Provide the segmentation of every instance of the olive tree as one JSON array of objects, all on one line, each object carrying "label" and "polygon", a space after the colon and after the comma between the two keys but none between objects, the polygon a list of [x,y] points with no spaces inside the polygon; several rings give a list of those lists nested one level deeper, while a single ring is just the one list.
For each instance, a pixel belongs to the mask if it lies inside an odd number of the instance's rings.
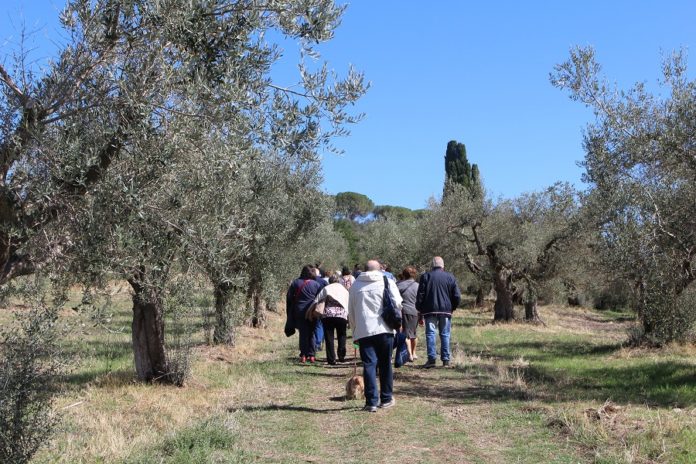
[{"label": "olive tree", "polygon": [[[273,82],[272,65],[282,58],[282,50],[264,32],[274,30],[299,42],[304,56],[314,57],[312,44],[330,39],[344,9],[327,0],[283,1],[226,1],[196,2],[129,0],[71,0],[61,18],[70,39],[50,69],[32,81],[29,74],[15,78],[3,67],[0,71],[2,81],[0,162],[4,163],[1,254],[4,260],[0,283],[34,270],[43,255],[64,255],[72,271],[96,282],[110,275],[127,279],[133,290],[133,336],[136,370],[140,379],[169,379],[169,369],[164,344],[164,301],[172,272],[185,272],[192,263],[192,248],[207,246],[200,231],[186,225],[200,222],[189,202],[197,199],[210,206],[210,199],[191,195],[200,187],[217,182],[210,167],[233,172],[255,153],[270,153],[293,160],[294,166],[316,159],[318,147],[329,146],[332,136],[344,134],[343,125],[354,120],[344,109],[364,92],[362,76],[351,71],[345,80],[338,79],[326,68],[300,65],[299,84]],[[237,149],[226,152],[230,157],[207,164],[207,144],[211,133]],[[243,219],[254,215],[245,210],[233,235],[240,239],[242,256],[248,227]],[[218,193],[236,203],[235,189],[225,182]]]},{"label": "olive tree", "polygon": [[360,254],[365,261],[372,258],[377,258],[391,266],[393,271],[398,272],[409,264],[422,268],[424,263],[428,261],[427,257],[423,258],[422,235],[423,231],[419,226],[419,221],[414,218],[405,217],[401,218],[397,216],[378,219],[365,224],[361,231]]},{"label": "olive tree", "polygon": [[574,234],[577,227],[578,202],[574,190],[568,185],[559,183],[541,192],[526,194],[511,200],[501,200],[496,203],[489,200],[481,201],[472,197],[464,187],[453,185],[441,203],[435,206],[434,219],[439,225],[439,230],[446,231],[449,236],[450,249],[456,252],[455,258],[465,263],[469,270],[483,280],[490,282],[496,294],[494,321],[511,321],[514,317],[513,312],[516,294],[523,294],[525,307],[525,320],[540,321],[537,310],[538,288],[540,282],[554,274],[560,250]]},{"label": "olive tree", "polygon": [[676,53],[664,61],[662,86],[666,91],[662,94],[651,94],[641,82],[624,92],[608,84],[601,75],[601,69],[591,48],[571,49],[569,60],[557,66],[550,79],[554,85],[569,92],[572,98],[594,109],[595,121],[587,126],[584,137],[586,180],[591,186],[586,205],[593,214],[594,224],[604,242],[603,261],[610,272],[620,276],[637,290],[633,306],[640,318],[647,340],[658,343],[682,339],[689,334],[695,318],[692,282],[696,279],[694,260],[696,249],[696,160],[694,153],[696,142],[696,81],[689,80],[683,53]]},{"label": "olive tree", "polygon": [[[201,262],[210,276],[215,290],[216,322],[213,341],[217,343],[234,343],[234,325],[248,318],[253,326],[264,326],[265,312],[267,305],[273,305],[280,294],[280,287],[293,277],[305,251],[320,248],[321,244],[335,239],[320,232],[322,223],[331,220],[332,205],[326,201],[327,197],[318,191],[318,168],[298,170],[279,157],[261,156],[242,165],[233,188],[240,189],[233,202],[229,199],[210,200],[223,210],[211,214],[207,221],[198,225],[205,240]],[[229,306],[234,293],[244,293],[251,311],[247,315],[243,308],[233,308]],[[320,256],[313,256],[314,263]]]}]

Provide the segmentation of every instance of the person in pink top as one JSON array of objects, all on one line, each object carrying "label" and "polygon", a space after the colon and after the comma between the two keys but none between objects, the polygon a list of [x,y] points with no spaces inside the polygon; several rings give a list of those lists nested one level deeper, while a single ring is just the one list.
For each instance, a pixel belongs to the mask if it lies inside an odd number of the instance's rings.
[{"label": "person in pink top", "polygon": [[341,276],[339,279],[339,283],[340,283],[347,289],[345,290],[349,290],[352,285],[355,281],[355,277],[352,274],[350,270],[346,265],[342,269]]}]

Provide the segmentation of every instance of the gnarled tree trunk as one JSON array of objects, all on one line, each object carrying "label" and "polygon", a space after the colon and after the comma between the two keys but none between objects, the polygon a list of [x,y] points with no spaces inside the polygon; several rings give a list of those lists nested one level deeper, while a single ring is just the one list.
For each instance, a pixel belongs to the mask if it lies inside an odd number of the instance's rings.
[{"label": "gnarled tree trunk", "polygon": [[525,321],[530,322],[539,323],[543,323],[538,313],[537,307],[538,295],[536,289],[532,285],[528,285],[525,292],[524,302],[525,314]]},{"label": "gnarled tree trunk", "polygon": [[[15,278],[20,276],[33,274],[35,270],[35,265],[27,255],[18,254],[16,244],[11,244],[12,241],[8,234],[0,233],[0,259],[2,259],[2,264],[0,264],[0,285],[3,285]],[[0,223],[8,224],[8,221],[0,214]]]},{"label": "gnarled tree trunk", "polygon": [[214,287],[215,309],[216,321],[213,333],[213,344],[220,344],[234,345],[235,339],[235,324],[229,306],[233,295],[234,287],[228,282],[215,282]]},{"label": "gnarled tree trunk", "polygon": [[525,320],[529,322],[540,322],[541,320],[538,313],[537,306],[537,300],[528,300],[524,302],[525,312]]},{"label": "gnarled tree trunk", "polygon": [[267,328],[267,315],[266,313],[267,309],[266,302],[261,296],[258,292],[254,294],[252,300],[253,309],[253,313],[251,321],[252,327],[257,328]]},{"label": "gnarled tree trunk", "polygon": [[247,291],[247,299],[252,308],[252,314],[250,322],[251,326],[255,328],[265,328],[267,319],[265,302],[262,297],[262,277],[257,273],[253,272],[250,278]]},{"label": "gnarled tree trunk", "polygon": [[494,307],[494,321],[509,321],[513,320],[513,312],[514,306],[513,299],[512,270],[498,266],[493,274],[493,282],[496,295],[496,299]]},{"label": "gnarled tree trunk", "polygon": [[134,291],[132,300],[133,304],[132,337],[135,366],[138,379],[146,381],[169,381],[168,368],[164,342],[164,307],[161,295],[153,288],[144,284],[141,273],[139,278],[132,278],[128,281]]},{"label": "gnarled tree trunk", "polygon": [[479,286],[476,295],[476,297],[474,305],[476,307],[483,307],[485,294],[484,295],[484,290],[482,286]]}]

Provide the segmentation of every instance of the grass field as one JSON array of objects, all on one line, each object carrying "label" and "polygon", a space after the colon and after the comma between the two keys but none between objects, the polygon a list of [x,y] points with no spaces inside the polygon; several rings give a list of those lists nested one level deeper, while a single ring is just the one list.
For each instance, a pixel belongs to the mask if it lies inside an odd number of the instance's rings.
[{"label": "grass field", "polygon": [[[130,298],[125,290],[113,296],[112,316],[98,326],[88,315],[65,309],[62,320],[73,328],[66,347],[76,359],[55,407],[65,416],[54,440],[34,458],[38,463],[146,463],[323,462],[566,463],[679,463],[696,462],[696,349],[692,346],[674,346],[658,351],[629,349],[621,346],[633,321],[627,314],[548,306],[540,308],[547,326],[490,324],[491,312],[459,310],[453,322],[453,367],[425,370],[409,364],[395,372],[395,408],[372,414],[360,411],[362,401],[344,401],[344,384],[354,368],[351,363],[337,366],[296,364],[296,338],[284,338],[280,315],[272,315],[268,330],[242,329],[240,341],[235,348],[210,347],[198,342],[194,350],[193,375],[184,388],[141,384],[134,381],[130,345]],[[200,324],[190,322],[195,331],[194,341],[203,341]],[[419,363],[424,359],[424,340],[421,336]]]}]

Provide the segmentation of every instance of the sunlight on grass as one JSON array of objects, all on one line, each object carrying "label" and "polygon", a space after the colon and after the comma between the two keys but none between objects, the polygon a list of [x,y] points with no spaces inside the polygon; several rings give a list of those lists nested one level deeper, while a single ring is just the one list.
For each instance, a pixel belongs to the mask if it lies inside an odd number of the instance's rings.
[{"label": "sunlight on grass", "polygon": [[[77,329],[64,345],[75,356],[75,367],[65,379],[66,391],[56,404],[65,416],[58,435],[34,460],[41,463],[104,462],[146,463],[223,462],[476,462],[569,463],[580,462],[691,462],[695,446],[696,392],[692,346],[671,346],[660,351],[634,350],[621,346],[630,322],[624,315],[563,308],[542,307],[547,326],[489,324],[490,313],[461,311],[454,320],[451,367],[424,370],[410,364],[395,371],[395,408],[373,414],[360,411],[362,400],[343,401],[345,380],[353,373],[351,363],[328,368],[323,362],[311,366],[295,364],[297,338],[284,338],[281,315],[271,315],[268,330],[240,327],[240,343],[234,348],[202,345],[202,327],[192,318],[190,328],[197,340],[191,378],[183,389],[134,382],[129,332],[118,331],[129,320],[129,294],[116,294],[109,326],[95,325],[86,314],[66,311],[63,320]],[[393,444],[386,448],[373,446],[376,442]],[[336,443],[341,443],[341,453],[336,455]]]}]

